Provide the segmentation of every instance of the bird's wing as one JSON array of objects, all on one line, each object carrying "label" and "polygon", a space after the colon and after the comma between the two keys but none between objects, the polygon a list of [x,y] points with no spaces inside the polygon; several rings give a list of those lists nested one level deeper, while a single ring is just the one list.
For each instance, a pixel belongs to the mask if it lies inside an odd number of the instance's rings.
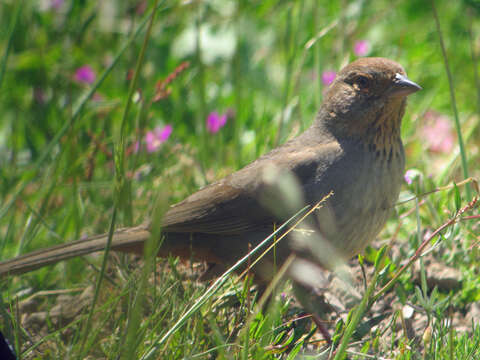
[{"label": "bird's wing", "polygon": [[[217,234],[235,234],[253,230],[259,222],[268,222],[268,219],[260,219],[261,212],[255,199],[241,189],[233,187],[225,181],[221,181],[212,184],[200,190],[183,201],[171,207],[164,217],[162,223],[162,229],[166,232],[179,232]],[[257,212],[257,218],[254,222],[255,216]]]},{"label": "bird's wing", "polygon": [[318,171],[324,171],[329,165],[329,159],[334,159],[339,150],[338,143],[317,144],[310,146],[304,144],[298,144],[296,140],[278,148],[263,156],[249,165],[223,179],[209,185],[188,197],[183,201],[171,207],[162,220],[162,229],[166,232],[221,234],[230,235],[267,228],[271,228],[278,219],[267,210],[259,200],[265,190],[265,171],[268,167],[275,166],[278,170],[293,173],[298,179],[301,187],[311,187],[314,178],[318,176]]}]

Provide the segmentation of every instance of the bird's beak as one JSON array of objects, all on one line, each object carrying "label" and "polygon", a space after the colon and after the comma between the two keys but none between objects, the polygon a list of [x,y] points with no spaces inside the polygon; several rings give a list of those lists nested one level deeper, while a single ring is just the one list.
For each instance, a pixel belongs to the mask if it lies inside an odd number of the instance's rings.
[{"label": "bird's beak", "polygon": [[422,87],[410,80],[405,76],[397,73],[393,82],[393,84],[389,90],[389,95],[397,97],[404,97],[409,95],[422,89]]}]

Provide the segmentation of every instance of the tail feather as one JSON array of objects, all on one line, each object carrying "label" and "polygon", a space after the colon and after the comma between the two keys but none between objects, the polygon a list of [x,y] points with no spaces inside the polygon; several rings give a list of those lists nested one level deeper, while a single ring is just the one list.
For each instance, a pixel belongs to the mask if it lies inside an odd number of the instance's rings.
[{"label": "tail feather", "polygon": [[[47,265],[56,263],[61,261],[80,256],[104,250],[106,246],[108,238],[108,234],[103,234],[72,242],[33,252],[13,259],[0,262],[0,279],[9,275],[15,275],[25,273]],[[112,240],[111,249],[127,252],[138,252],[142,250],[144,242],[149,238],[150,233],[145,226],[121,229],[115,232]]]}]

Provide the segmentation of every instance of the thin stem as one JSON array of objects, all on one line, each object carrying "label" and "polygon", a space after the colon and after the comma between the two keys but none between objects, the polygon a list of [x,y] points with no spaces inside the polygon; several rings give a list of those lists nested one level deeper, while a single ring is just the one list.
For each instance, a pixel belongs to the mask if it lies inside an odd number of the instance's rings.
[{"label": "thin stem", "polygon": [[0,89],[2,84],[4,76],[6,70],[6,66],[10,51],[14,32],[16,27],[23,4],[23,0],[17,2],[15,10],[13,15],[11,21],[8,32],[8,38],[3,57],[0,66]]},{"label": "thin stem", "polygon": [[[458,138],[459,145],[462,165],[463,173],[465,179],[469,178],[468,164],[467,159],[465,147],[463,140],[456,102],[453,79],[449,65],[447,54],[442,33],[439,19],[437,10],[435,5],[435,1],[431,0],[432,8],[434,16],[440,44],[441,48],[449,84],[450,93],[452,108],[454,113],[455,121],[455,126]],[[468,200],[472,200],[472,195],[471,190],[469,185],[467,185],[466,190]]]},{"label": "thin stem", "polygon": [[79,355],[78,359],[84,359],[86,354],[84,354],[84,350],[89,331],[90,331],[94,312],[97,301],[99,296],[101,284],[103,280],[105,274],[106,266],[115,228],[117,209],[115,205],[114,206],[111,221],[109,229],[108,238],[103,257],[101,269],[97,282],[94,295],[88,317],[85,325],[80,348]]},{"label": "thin stem", "polygon": [[468,14],[469,21],[468,32],[470,43],[471,56],[472,60],[474,77],[474,81],[477,91],[477,112],[480,113],[480,79],[478,71],[478,60],[477,55],[475,49],[474,37],[473,32],[473,20],[472,9],[469,9]]},{"label": "thin stem", "polygon": [[[202,143],[200,149],[200,168],[205,181],[207,180],[205,169],[207,162],[207,147],[208,143],[206,127],[205,123],[207,115],[207,106],[205,78],[205,68],[202,60],[201,37],[201,23],[200,19],[201,15],[199,12],[195,21],[195,29],[196,33],[195,44],[195,59],[198,71],[195,83],[197,88],[199,100],[199,106],[200,128]],[[198,7],[200,13],[201,9],[201,3]]]},{"label": "thin stem", "polygon": [[156,0],[153,8],[143,42],[137,61],[132,80],[130,84],[122,119],[119,137],[117,145],[115,148],[115,159],[116,171],[115,175],[117,195],[118,208],[123,211],[126,218],[126,222],[128,226],[131,226],[133,222],[132,207],[131,181],[125,177],[125,142],[128,117],[133,100],[132,99],[136,90],[139,76],[145,55],[148,42],[150,38],[152,27],[158,4],[158,0]]},{"label": "thin stem", "polygon": [[357,308],[354,311],[350,321],[347,325],[343,336],[340,344],[335,355],[334,360],[343,360],[346,355],[346,351],[349,345],[349,341],[357,327],[364,314],[369,307],[372,302],[370,302],[376,286],[378,277],[380,272],[383,268],[381,265],[385,256],[386,252],[384,252],[381,257],[381,258],[377,263],[378,265],[375,269],[374,274],[371,280],[366,292]]}]

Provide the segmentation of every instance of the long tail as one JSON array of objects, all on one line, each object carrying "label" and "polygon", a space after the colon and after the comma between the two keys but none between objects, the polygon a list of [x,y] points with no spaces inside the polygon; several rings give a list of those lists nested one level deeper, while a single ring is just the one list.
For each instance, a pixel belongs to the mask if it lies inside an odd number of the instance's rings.
[{"label": "long tail", "polygon": [[[107,234],[95,236],[85,239],[67,243],[34,252],[12,259],[0,262],[0,278],[10,275],[22,274],[39,268],[48,265],[72,258],[104,250],[106,246],[108,238]],[[111,249],[126,252],[142,252],[144,242],[149,238],[150,233],[144,225],[136,227],[121,229],[115,232],[112,240]]]}]

